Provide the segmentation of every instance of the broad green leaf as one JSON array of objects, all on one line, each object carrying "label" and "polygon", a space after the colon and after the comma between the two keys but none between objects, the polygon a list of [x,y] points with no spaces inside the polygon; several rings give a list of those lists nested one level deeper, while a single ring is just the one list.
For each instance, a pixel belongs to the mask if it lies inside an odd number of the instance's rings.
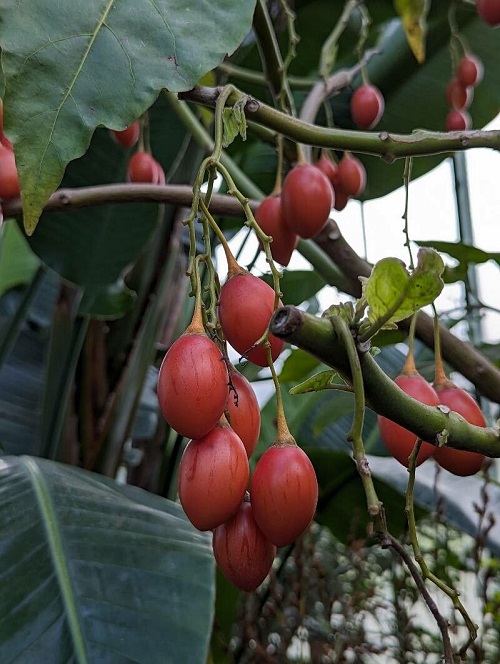
[{"label": "broad green leaf", "polygon": [[401,17],[407,40],[410,47],[417,60],[421,65],[425,60],[425,45],[427,28],[426,21],[427,14],[430,6],[430,0],[394,0],[395,9]]},{"label": "broad green leaf", "polygon": [[88,147],[95,128],[101,125],[121,130],[144,113],[153,103],[163,87],[175,92],[189,90],[205,74],[238,46],[250,29],[255,2],[233,2],[229,0],[201,0],[188,4],[181,0],[159,0],[139,5],[132,0],[87,0],[84,5],[76,0],[66,0],[63,13],[59,0],[3,0],[1,9],[0,40],[5,87],[5,119],[7,132],[14,144],[21,185],[25,228],[30,235],[35,228],[45,202],[61,181],[67,164],[84,153]]},{"label": "broad green leaf", "polygon": [[40,264],[40,261],[30,248],[23,234],[15,220],[8,220],[1,226],[0,233],[0,296],[13,287],[25,285],[31,282]]},{"label": "broad green leaf", "polygon": [[433,302],[442,290],[444,285],[441,278],[444,268],[444,264],[439,254],[431,249],[423,248],[418,251],[417,266],[410,274],[400,259],[392,258],[386,258],[381,260],[375,265],[369,278],[363,278],[363,294],[369,304],[368,317],[373,324],[378,321],[382,323],[381,327],[395,327],[395,323],[408,317],[422,307]]},{"label": "broad green leaf", "polygon": [[110,480],[82,470],[30,457],[3,457],[0,461],[0,571],[2,578],[0,637],[2,661],[11,662],[62,664],[71,661],[81,664],[134,662],[148,664],[177,664],[181,662],[204,662],[207,656],[214,601],[214,567],[209,535],[198,532],[189,524],[178,505],[132,487],[118,485]]}]

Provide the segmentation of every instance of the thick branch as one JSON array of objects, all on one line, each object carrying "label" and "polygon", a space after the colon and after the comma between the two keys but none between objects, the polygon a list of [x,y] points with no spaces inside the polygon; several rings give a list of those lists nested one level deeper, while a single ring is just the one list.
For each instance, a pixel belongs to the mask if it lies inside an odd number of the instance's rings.
[{"label": "thick branch", "polygon": [[[478,452],[490,457],[500,457],[500,432],[498,427],[492,428],[477,427],[469,424],[459,415],[439,406],[435,407],[426,406],[406,395],[384,372],[375,361],[369,352],[360,353],[360,361],[367,400],[375,411],[412,431],[419,437],[436,445],[447,435],[447,443],[450,447]],[[303,312],[295,307],[288,306],[278,309],[272,316],[269,328],[274,335],[280,337],[314,355],[322,361],[336,370],[350,382],[352,381],[349,361],[344,344],[334,332],[330,321],[326,318],[319,318]]]},{"label": "thick branch", "polygon": [[[465,343],[455,336],[445,326],[440,326],[440,334],[443,358],[475,385],[480,393],[492,401],[500,404],[500,371],[472,346]],[[363,276],[368,277],[371,272],[372,266],[359,256],[346,241],[335,222],[331,220],[319,234],[315,237],[315,241],[338,267],[345,277],[348,288],[346,292],[357,298],[361,296],[361,286],[358,277]],[[434,341],[433,320],[427,314],[420,312],[417,319],[416,335],[430,348],[434,348]],[[409,325],[409,320],[401,322],[400,327],[407,329]]]},{"label": "thick branch", "polygon": [[[144,201],[164,203],[169,203],[190,208],[192,203],[193,195],[192,186],[186,185],[122,184],[114,184],[89,187],[59,189],[50,198],[43,211],[59,211],[109,203],[126,203]],[[244,212],[239,201],[230,196],[221,194],[213,194],[209,209],[218,214],[233,216],[244,218]],[[22,213],[21,199],[17,198],[3,201],[2,205],[5,218],[12,217],[20,217]]]},{"label": "thick branch", "polygon": [[[500,149],[500,130],[452,132],[445,133],[417,130],[410,135],[395,134],[384,131],[380,132],[357,131],[320,127],[292,117],[273,108],[254,98],[247,100],[245,112],[248,118],[276,131],[285,137],[300,143],[339,150],[345,150],[381,156],[385,161],[392,163],[395,159],[411,156],[424,156],[457,151],[478,147],[486,147]],[[188,92],[179,93],[179,98],[190,100],[213,108],[220,93],[219,88],[197,86]],[[229,98],[230,105],[245,98],[244,93],[238,91]]]}]

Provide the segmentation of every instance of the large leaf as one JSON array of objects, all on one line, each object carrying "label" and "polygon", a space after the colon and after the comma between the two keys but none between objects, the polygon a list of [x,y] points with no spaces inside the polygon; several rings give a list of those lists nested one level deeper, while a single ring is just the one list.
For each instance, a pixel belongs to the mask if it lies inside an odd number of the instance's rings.
[{"label": "large leaf", "polygon": [[46,200],[59,184],[67,163],[85,153],[96,126],[123,128],[149,109],[163,87],[175,92],[191,89],[199,79],[239,45],[250,28],[255,2],[223,0],[199,0],[195,3],[187,3],[183,0],[159,0],[138,5],[134,0],[87,0],[84,5],[78,0],[66,0],[63,12],[58,0],[3,0],[1,4],[0,42],[5,83],[5,115],[7,132],[15,146],[22,191],[25,228],[32,233]]},{"label": "large leaf", "polygon": [[187,521],[178,505],[128,486],[119,486],[112,481],[77,469],[29,457],[4,457],[0,462],[0,567],[3,584],[1,597],[0,640],[3,661],[31,664],[68,662],[121,664],[128,662],[151,664],[177,664],[181,662],[205,662],[207,654],[214,602],[214,567],[209,536],[196,531]]}]

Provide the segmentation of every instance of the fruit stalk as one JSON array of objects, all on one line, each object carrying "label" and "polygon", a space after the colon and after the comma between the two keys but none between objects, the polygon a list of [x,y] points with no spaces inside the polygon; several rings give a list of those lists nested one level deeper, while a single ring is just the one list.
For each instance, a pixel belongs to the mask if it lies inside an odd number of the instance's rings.
[{"label": "fruit stalk", "polygon": [[364,447],[362,436],[365,408],[364,383],[359,358],[353,337],[345,321],[339,316],[334,316],[330,319],[337,336],[343,341],[349,362],[355,398],[355,405],[352,425],[347,435],[347,440],[352,443],[353,454],[366,496],[368,512],[374,521],[375,529],[380,532],[385,531],[381,510],[381,504],[376,492]]}]

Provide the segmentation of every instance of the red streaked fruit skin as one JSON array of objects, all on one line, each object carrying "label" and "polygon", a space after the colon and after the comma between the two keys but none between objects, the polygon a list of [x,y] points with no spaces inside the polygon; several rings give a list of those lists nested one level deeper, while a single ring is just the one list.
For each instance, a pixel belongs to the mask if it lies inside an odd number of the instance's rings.
[{"label": "red streaked fruit skin", "polygon": [[298,236],[294,233],[286,226],[283,214],[281,200],[280,196],[268,196],[262,200],[255,214],[255,218],[258,224],[266,234],[272,236],[273,240],[270,245],[270,248],[273,259],[285,267],[289,264],[292,254],[298,243]]},{"label": "red streaked fruit skin", "polygon": [[227,406],[230,424],[235,432],[241,439],[247,452],[247,456],[250,458],[257,444],[260,432],[261,420],[261,414],[257,398],[253,389],[249,381],[239,372],[233,368],[230,372],[230,379],[237,393],[230,389]]},{"label": "red streaked fruit skin", "polygon": [[218,565],[224,575],[233,585],[246,592],[251,592],[257,589],[267,576],[272,566],[276,553],[276,548],[265,536],[257,525],[253,516],[251,503],[244,501],[238,511],[232,518],[214,530],[212,545],[215,558]]},{"label": "red streaked fruit skin", "polygon": [[372,85],[367,84],[361,86],[355,90],[351,98],[350,105],[351,115],[354,122],[360,129],[370,129],[377,125],[383,114],[385,105],[383,96],[379,89]]},{"label": "red streaked fruit skin", "polygon": [[[261,367],[268,366],[266,351],[264,347],[260,345],[250,350],[266,331],[274,309],[275,294],[273,289],[264,281],[249,273],[235,274],[227,280],[221,289],[219,301],[219,319],[226,339],[236,351],[253,363]],[[269,334],[273,362],[283,350],[284,342]]]},{"label": "red streaked fruit skin", "polygon": [[224,523],[237,512],[245,494],[249,478],[249,466],[246,451],[241,440],[228,424],[219,423],[209,433],[201,438],[191,440],[185,448],[179,467],[178,484],[179,498],[186,515],[194,526],[201,531],[212,530]]},{"label": "red streaked fruit skin", "polygon": [[[386,447],[393,457],[406,467],[408,467],[408,459],[416,442],[417,436],[413,433],[385,417],[378,415],[378,423],[381,437]],[[430,384],[420,375],[400,375],[396,377],[395,382],[405,393],[420,402],[429,406],[437,406],[440,402],[438,395]],[[418,466],[435,453],[436,447],[429,443],[423,442],[415,464]]]},{"label": "red streaked fruit skin", "polygon": [[492,27],[496,27],[500,25],[500,0],[477,0],[476,7],[479,15],[488,25]]},{"label": "red streaked fruit skin", "polygon": [[327,221],[334,202],[334,192],[328,177],[318,168],[310,164],[299,164],[290,170],[284,181],[281,196],[282,206],[286,225],[294,233],[303,238],[310,238],[318,234]]},{"label": "red streaked fruit skin", "polygon": [[254,518],[265,536],[276,546],[283,546],[296,540],[306,529],[312,521],[317,506],[318,492],[318,483],[313,465],[303,450],[296,445],[280,445],[275,443],[263,454],[257,463],[251,481],[250,492]]},{"label": "red streaked fruit skin", "polygon": [[[449,386],[442,389],[436,388],[440,404],[447,406],[453,411],[461,415],[471,424],[481,427],[486,427],[487,424],[483,414],[477,402],[464,390],[456,386]],[[477,453],[449,448],[446,446],[436,449],[434,456],[439,465],[455,475],[462,476],[468,476],[473,475],[481,469],[484,461],[484,455]]]},{"label": "red streaked fruit skin", "polygon": [[222,354],[214,342],[204,334],[194,333],[185,333],[173,343],[164,358],[159,371],[157,389],[161,412],[168,424],[180,434],[189,438],[200,438],[214,428],[224,411],[228,393],[228,373]]}]

